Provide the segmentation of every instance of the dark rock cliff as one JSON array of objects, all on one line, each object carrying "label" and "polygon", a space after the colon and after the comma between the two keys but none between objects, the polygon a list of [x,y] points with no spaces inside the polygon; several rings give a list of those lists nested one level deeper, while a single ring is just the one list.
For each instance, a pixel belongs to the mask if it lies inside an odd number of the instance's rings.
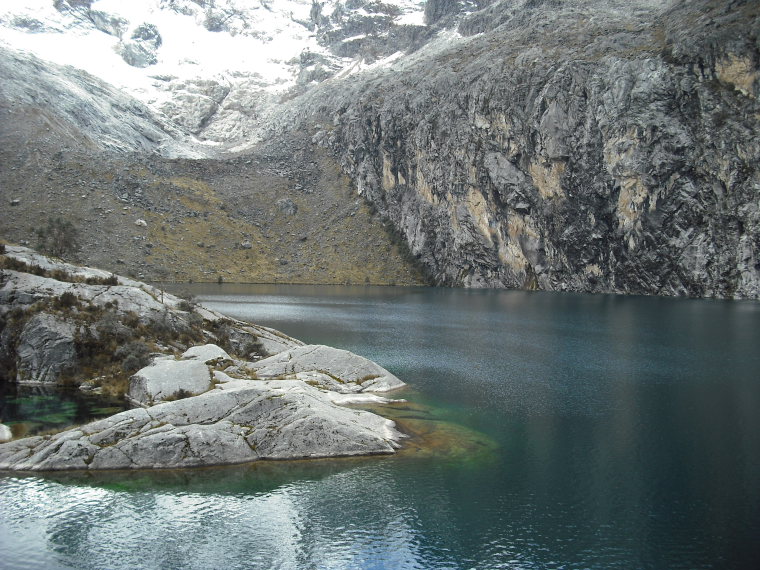
[{"label": "dark rock cliff", "polygon": [[[331,124],[323,122],[314,139],[333,148],[361,194],[389,218],[438,283],[447,285],[743,298],[760,296],[760,145],[757,138],[760,116],[758,71],[760,62],[760,5],[750,1],[720,2],[706,0],[675,3],[669,7],[650,2],[615,3],[538,1],[496,3],[459,20],[462,35],[476,34],[434,52],[408,58],[404,66],[340,85],[326,85],[308,97]],[[438,19],[451,14],[459,4],[440,2]]]}]

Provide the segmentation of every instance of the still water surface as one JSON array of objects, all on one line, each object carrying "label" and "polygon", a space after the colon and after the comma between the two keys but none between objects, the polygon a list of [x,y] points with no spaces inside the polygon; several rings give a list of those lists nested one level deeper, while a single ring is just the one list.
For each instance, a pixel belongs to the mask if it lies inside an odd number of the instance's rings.
[{"label": "still water surface", "polygon": [[493,444],[487,453],[280,463],[179,472],[50,477],[0,477],[0,568],[566,568],[759,568],[760,556],[760,303],[417,288],[198,285],[192,290],[203,303],[233,316],[272,326],[303,340],[346,348],[378,361],[414,387],[412,398],[434,410],[435,416],[476,431]]}]

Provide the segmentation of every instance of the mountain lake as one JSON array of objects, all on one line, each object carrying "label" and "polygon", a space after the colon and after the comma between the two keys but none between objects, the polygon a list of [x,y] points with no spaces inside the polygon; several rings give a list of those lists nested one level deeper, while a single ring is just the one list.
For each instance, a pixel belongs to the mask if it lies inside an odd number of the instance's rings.
[{"label": "mountain lake", "polygon": [[[306,342],[342,347],[377,361],[410,385],[393,396],[406,400],[380,409],[410,435],[406,447],[395,456],[259,463],[242,466],[173,471],[38,475],[0,474],[0,567],[7,569],[247,568],[510,569],[759,568],[760,556],[760,302],[464,289],[197,284],[186,287],[205,305],[231,316],[273,327]],[[78,422],[87,414],[111,413],[108,406],[83,403],[66,395],[1,393],[3,408],[23,417]]]}]

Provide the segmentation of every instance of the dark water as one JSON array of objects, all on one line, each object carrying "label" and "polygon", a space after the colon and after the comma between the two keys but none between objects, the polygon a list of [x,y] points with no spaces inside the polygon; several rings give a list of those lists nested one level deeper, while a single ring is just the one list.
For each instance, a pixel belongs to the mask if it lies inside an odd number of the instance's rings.
[{"label": "dark water", "polygon": [[376,360],[416,387],[416,398],[450,420],[479,432],[496,444],[488,454],[297,462],[154,474],[106,474],[95,477],[0,478],[0,568],[168,568],[760,568],[760,303],[460,290],[213,285],[194,290],[204,303],[234,316],[273,326],[304,340],[344,347]]},{"label": "dark water", "polygon": [[4,382],[0,378],[0,418],[4,424],[11,428],[15,437],[29,436],[64,429],[69,426],[82,424],[112,415],[126,409],[125,402],[92,394],[85,393],[76,388],[65,389],[41,385],[17,385]]}]

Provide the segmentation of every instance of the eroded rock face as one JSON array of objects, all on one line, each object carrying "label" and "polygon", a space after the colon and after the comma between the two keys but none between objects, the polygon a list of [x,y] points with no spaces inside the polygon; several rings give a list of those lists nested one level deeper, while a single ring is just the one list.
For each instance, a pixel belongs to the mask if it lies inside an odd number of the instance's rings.
[{"label": "eroded rock face", "polygon": [[123,412],[102,420],[49,437],[31,437],[0,445],[0,469],[39,471],[60,470],[175,468],[250,462],[262,459],[285,459],[394,453],[402,436],[392,422],[369,412],[334,405],[327,394],[302,382],[240,380],[227,382],[216,389],[196,397]]},{"label": "eroded rock face", "polygon": [[290,375],[299,375],[299,379],[308,380],[336,391],[387,391],[403,386],[403,382],[384,368],[369,360],[348,351],[321,345],[305,345],[253,363],[251,367],[260,378],[271,378]]},{"label": "eroded rock face", "polygon": [[46,313],[41,313],[34,316],[26,323],[20,336],[16,351],[16,357],[17,381],[28,383],[57,383],[61,376],[75,366],[77,360],[74,341],[75,327],[69,322]]},{"label": "eroded rock face", "polygon": [[[346,89],[311,95],[312,104],[333,116],[335,128],[315,134],[316,139],[332,147],[358,188],[392,223],[439,285],[746,298],[760,297],[760,211],[756,201],[760,180],[759,110],[760,74],[757,34],[760,18],[757,3],[700,1],[675,3],[628,2],[619,10],[598,2],[500,2],[463,20],[470,38],[383,74],[345,84]],[[444,21],[458,5],[444,0],[426,3],[427,20]]]}]

